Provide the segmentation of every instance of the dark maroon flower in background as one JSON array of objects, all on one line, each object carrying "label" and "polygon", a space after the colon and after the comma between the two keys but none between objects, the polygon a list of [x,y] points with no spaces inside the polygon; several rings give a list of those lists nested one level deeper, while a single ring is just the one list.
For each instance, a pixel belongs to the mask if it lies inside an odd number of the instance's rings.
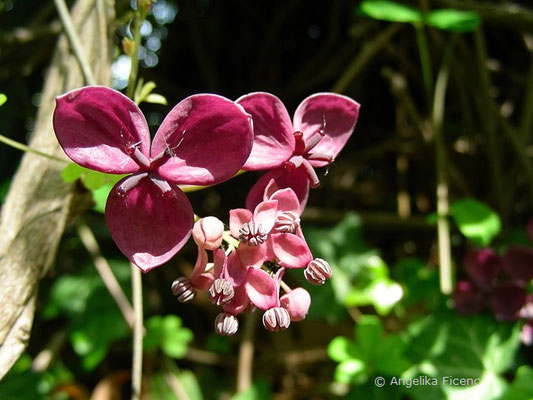
[{"label": "dark maroon flower in background", "polygon": [[254,141],[251,154],[243,168],[248,171],[271,170],[260,178],[251,190],[246,201],[246,208],[252,209],[263,200],[265,189],[272,179],[276,182],[276,190],[291,187],[297,195],[303,210],[307,201],[310,186],[319,187],[319,180],[314,168],[326,166],[331,163],[342,149],[351,135],[357,121],[360,105],[348,97],[332,93],[319,93],[308,97],[297,107],[292,123],[286,108],[279,98],[271,94],[263,92],[256,92],[241,97],[237,101],[253,117],[254,133]]},{"label": "dark maroon flower in background", "polygon": [[527,283],[533,278],[533,249],[525,246],[512,246],[507,248],[503,258],[503,266],[505,270],[514,280]]},{"label": "dark maroon flower in background", "polygon": [[482,293],[471,283],[467,281],[459,281],[454,292],[452,297],[454,304],[454,308],[462,314],[467,315],[474,315],[481,311],[484,307],[485,299]]},{"label": "dark maroon flower in background", "polygon": [[213,185],[231,178],[242,166],[250,154],[253,135],[250,116],[239,106],[224,97],[208,94],[201,94],[188,97],[175,106],[166,117],[151,142],[147,123],[140,109],[128,98],[119,92],[109,88],[96,86],[77,89],[58,97],[53,119],[54,129],[59,142],[68,157],[81,166],[106,173],[117,174],[132,174],[117,182],[107,200],[105,218],[112,237],[119,248],[129,259],[145,272],[166,262],[180,250],[189,238],[193,224],[193,210],[185,194],[179,189],[178,184],[201,185]]},{"label": "dark maroon flower in background", "polygon": [[467,273],[470,277],[481,289],[486,290],[490,289],[495,279],[498,277],[502,270],[502,261],[499,255],[489,248],[483,248],[481,249],[474,249],[469,251],[465,257],[464,262],[464,266]]},{"label": "dark maroon flower in background", "polygon": [[511,322],[517,320],[520,316],[520,311],[526,303],[527,293],[523,287],[513,282],[505,282],[493,288],[490,295],[490,305],[495,318],[500,321],[507,322]]}]

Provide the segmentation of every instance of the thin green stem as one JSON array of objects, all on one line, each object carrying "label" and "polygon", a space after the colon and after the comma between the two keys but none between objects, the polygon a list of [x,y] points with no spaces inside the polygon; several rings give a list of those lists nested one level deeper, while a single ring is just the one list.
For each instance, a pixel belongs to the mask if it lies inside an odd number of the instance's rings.
[{"label": "thin green stem", "polygon": [[54,156],[34,149],[29,147],[28,146],[2,135],[0,135],[0,142],[12,147],[21,151],[30,153],[44,157],[49,159],[55,161],[65,164],[70,163],[66,160]]},{"label": "thin green stem", "polygon": [[453,287],[453,276],[451,252],[450,237],[450,230],[448,218],[449,209],[448,192],[448,188],[446,176],[446,161],[445,144],[443,136],[443,123],[446,91],[449,77],[449,70],[448,59],[451,53],[453,42],[451,42],[446,53],[441,67],[438,74],[435,89],[432,116],[432,121],[436,156],[435,161],[436,172],[437,224],[437,236],[438,244],[440,287],[443,294],[451,294]]},{"label": "thin green stem", "polygon": [[142,352],[143,346],[143,315],[142,292],[141,270],[132,263],[131,264],[132,292],[133,294],[133,305],[135,316],[133,334],[133,346],[132,369],[132,391],[131,400],[140,400],[141,396],[142,374],[142,362],[143,356]]},{"label": "thin green stem", "polygon": [[64,0],[54,0],[54,2],[56,7],[71,47],[80,65],[84,79],[87,85],[96,85],[96,81],[93,73],[85,55],[79,36],[72,22],[69,11]]},{"label": "thin green stem", "polygon": [[143,19],[138,9],[131,24],[133,37],[133,48],[130,55],[131,65],[130,75],[129,77],[128,86],[126,90],[126,94],[129,98],[133,98],[137,81],[139,61],[138,57],[141,40],[140,28],[143,21]]}]

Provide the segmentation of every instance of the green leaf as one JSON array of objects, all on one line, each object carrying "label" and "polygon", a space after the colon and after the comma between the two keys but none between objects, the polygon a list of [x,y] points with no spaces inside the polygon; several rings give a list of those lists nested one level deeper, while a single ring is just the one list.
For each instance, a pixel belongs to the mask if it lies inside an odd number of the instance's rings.
[{"label": "green leaf", "polygon": [[5,94],[1,93],[0,94],[0,106],[2,106],[7,100],[7,96]]},{"label": "green leaf", "polygon": [[118,340],[128,337],[130,334],[130,330],[119,309],[115,304],[110,304],[110,299],[108,298],[107,289],[101,288],[93,291],[87,301],[87,306],[84,313],[80,315],[73,321],[73,325],[70,336],[71,343],[76,353],[82,357],[82,364],[86,370],[92,370],[105,358],[112,343]]},{"label": "green leaf", "polygon": [[355,213],[348,213],[338,224],[331,229],[306,229],[306,238],[314,255],[328,261],[333,271],[332,278],[322,288],[310,287],[309,290],[313,300],[308,317],[313,318],[319,316],[324,317],[332,322],[346,315],[341,306],[360,306],[373,305],[380,314],[387,314],[401,297],[402,293],[401,287],[389,278],[389,273],[387,265],[379,255],[377,250],[369,247],[363,240],[361,220]]},{"label": "green leaf", "polygon": [[91,171],[82,176],[82,182],[85,187],[89,190],[96,190],[102,187],[107,181],[107,174],[102,173],[97,171]]},{"label": "green leaf", "polygon": [[110,184],[108,183],[96,190],[92,191],[93,200],[95,204],[93,210],[103,214],[105,213],[105,208],[108,196],[115,184]]},{"label": "green leaf", "polygon": [[158,315],[149,319],[146,323],[147,334],[144,339],[144,348],[148,350],[159,348],[168,356],[174,358],[182,358],[187,354],[188,344],[193,340],[193,334],[191,330],[182,326],[181,319],[175,315],[162,316]]},{"label": "green leaf", "polygon": [[360,354],[358,349],[353,342],[342,336],[334,338],[329,344],[327,349],[328,355],[330,358],[337,362],[341,362],[350,359],[355,358],[359,358]]},{"label": "green leaf", "polygon": [[334,373],[334,377],[337,382],[344,383],[350,383],[359,384],[364,382],[368,379],[367,368],[365,362],[361,360],[357,359],[349,359],[340,363],[336,368]]},{"label": "green leaf", "polygon": [[371,358],[382,341],[383,331],[383,326],[380,320],[377,316],[369,315],[364,315],[359,320],[355,329],[355,337],[357,345],[361,347],[364,352],[367,359]]},{"label": "green leaf", "polygon": [[61,176],[64,182],[69,183],[73,182],[80,178],[81,176],[90,171],[90,170],[80,166],[77,164],[73,163],[69,163],[61,172]]},{"label": "green leaf", "polygon": [[[406,350],[406,355],[415,365],[403,376],[407,378],[422,375],[434,376],[440,380],[444,377],[454,377],[479,379],[478,384],[473,386],[439,385],[439,387],[413,388],[414,397],[418,399],[439,398],[456,400],[461,399],[481,399],[496,400],[505,390],[507,385],[502,376],[512,365],[519,343],[519,325],[501,324],[486,316],[477,316],[473,318],[464,318],[449,311],[428,316],[421,322],[410,327],[411,336],[410,343]],[[428,391],[434,393],[429,396]],[[437,396],[437,392],[444,392]]]},{"label": "green leaf", "polygon": [[[44,318],[49,319],[64,316],[68,317],[69,338],[74,350],[82,359],[82,364],[86,370],[90,370],[97,366],[106,355],[112,343],[128,336],[130,331],[119,309],[102,282],[92,263],[88,263],[77,275],[62,275],[55,280],[50,290],[50,294],[43,311]],[[117,279],[125,291],[127,296],[130,289],[130,267],[128,262],[110,259],[109,262]]]},{"label": "green leaf", "polygon": [[185,391],[188,395],[190,400],[203,400],[202,390],[198,381],[195,374],[191,371],[187,370],[182,370],[178,377]]},{"label": "green leaf", "polygon": [[529,400],[533,399],[533,368],[527,365],[523,365],[518,368],[514,379],[511,385],[501,398],[498,400]]},{"label": "green leaf", "polygon": [[442,298],[439,289],[438,269],[428,267],[427,262],[414,258],[405,258],[400,260],[397,264],[392,267],[393,274],[397,281],[401,282],[404,288],[404,296],[402,300],[402,304],[411,305],[417,303],[421,304],[428,309],[433,309],[438,305]]},{"label": "green leaf", "polygon": [[481,24],[481,17],[475,11],[465,11],[453,9],[438,9],[427,14],[425,20],[426,24],[443,30],[447,30],[455,32],[468,32],[476,30]]},{"label": "green leaf", "polygon": [[489,245],[494,237],[499,234],[501,227],[501,221],[497,213],[485,204],[474,199],[470,198],[465,198],[456,202],[451,205],[451,215],[456,224],[463,235],[478,245],[485,246]]},{"label": "green leaf", "polygon": [[359,10],[362,14],[374,19],[392,22],[417,23],[422,21],[422,14],[419,9],[394,2],[385,0],[364,0],[359,6]]},{"label": "green leaf", "polygon": [[155,104],[167,105],[168,104],[167,99],[163,96],[159,94],[154,93],[150,93],[145,99],[145,102]]},{"label": "green leaf", "polygon": [[272,398],[270,385],[267,380],[262,378],[256,379],[248,390],[242,393],[237,394],[230,399],[232,400],[269,400]]}]

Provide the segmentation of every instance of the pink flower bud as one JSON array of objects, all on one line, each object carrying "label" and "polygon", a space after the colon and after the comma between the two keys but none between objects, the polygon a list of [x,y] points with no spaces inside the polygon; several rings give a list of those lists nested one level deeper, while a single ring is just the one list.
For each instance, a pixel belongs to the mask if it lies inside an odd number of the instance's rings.
[{"label": "pink flower bud", "polygon": [[239,324],[237,318],[233,315],[225,313],[221,313],[216,316],[215,322],[215,331],[219,334],[225,336],[229,336],[233,335],[237,332]]},{"label": "pink flower bud", "polygon": [[209,294],[211,299],[213,303],[220,306],[228,303],[234,298],[235,292],[230,282],[222,278],[220,278],[215,280],[209,289]]},{"label": "pink flower bud", "polygon": [[210,216],[199,219],[194,225],[192,232],[193,239],[197,245],[208,250],[215,250],[221,246],[224,229],[224,225],[218,218]]},{"label": "pink flower bud", "polygon": [[288,293],[282,296],[280,299],[281,306],[287,310],[290,316],[291,321],[300,321],[304,319],[308,312],[311,303],[311,299],[310,295],[308,291],[302,288],[295,288]]},{"label": "pink flower bud", "polygon": [[190,281],[186,277],[181,277],[177,279],[172,283],[172,291],[175,296],[177,296],[179,302],[185,303],[189,302],[193,300],[196,294],[196,292]]},{"label": "pink flower bud", "polygon": [[264,327],[268,330],[278,332],[276,331],[284,330],[288,328],[291,320],[288,312],[285,308],[281,307],[274,307],[266,311],[263,315],[262,320]]},{"label": "pink flower bud", "polygon": [[324,260],[320,258],[317,258],[310,262],[304,271],[304,275],[306,280],[310,283],[314,285],[321,285],[332,276],[332,271],[330,265]]}]

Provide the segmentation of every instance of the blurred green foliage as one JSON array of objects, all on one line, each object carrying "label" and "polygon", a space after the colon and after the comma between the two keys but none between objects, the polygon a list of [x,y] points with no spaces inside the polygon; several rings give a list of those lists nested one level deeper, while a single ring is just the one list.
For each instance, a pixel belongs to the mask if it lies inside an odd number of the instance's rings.
[{"label": "blurred green foliage", "polygon": [[454,32],[469,32],[478,28],[481,23],[481,18],[478,13],[471,11],[466,11],[454,9],[437,9],[424,13],[418,8],[387,0],[365,0],[360,3],[357,10],[362,14],[371,18],[392,22],[408,23],[415,24],[425,24],[441,30],[446,30]]},{"label": "blurred green foliage", "polygon": [[147,332],[143,344],[145,350],[152,350],[160,348],[167,357],[176,358],[181,358],[185,356],[189,342],[193,339],[193,334],[191,330],[183,327],[181,319],[177,316],[173,315],[169,315],[163,316],[157,315],[149,318],[146,322],[146,326]]},{"label": "blurred green foliage", "polygon": [[463,198],[451,204],[450,209],[451,216],[459,229],[464,236],[469,239],[475,244],[482,246],[487,246],[491,243],[492,239],[500,233],[501,229],[501,220],[497,213],[487,205],[475,199],[469,198]]},{"label": "blurred green foliage", "polygon": [[333,273],[331,278],[324,286],[308,288],[313,299],[308,318],[324,317],[330,321],[336,321],[344,316],[346,307],[373,305],[380,315],[386,315],[402,296],[402,287],[389,277],[389,269],[377,250],[367,245],[363,240],[361,219],[354,213],[349,213],[336,226],[326,229],[304,228],[305,234],[314,255],[328,261],[331,266]]}]

